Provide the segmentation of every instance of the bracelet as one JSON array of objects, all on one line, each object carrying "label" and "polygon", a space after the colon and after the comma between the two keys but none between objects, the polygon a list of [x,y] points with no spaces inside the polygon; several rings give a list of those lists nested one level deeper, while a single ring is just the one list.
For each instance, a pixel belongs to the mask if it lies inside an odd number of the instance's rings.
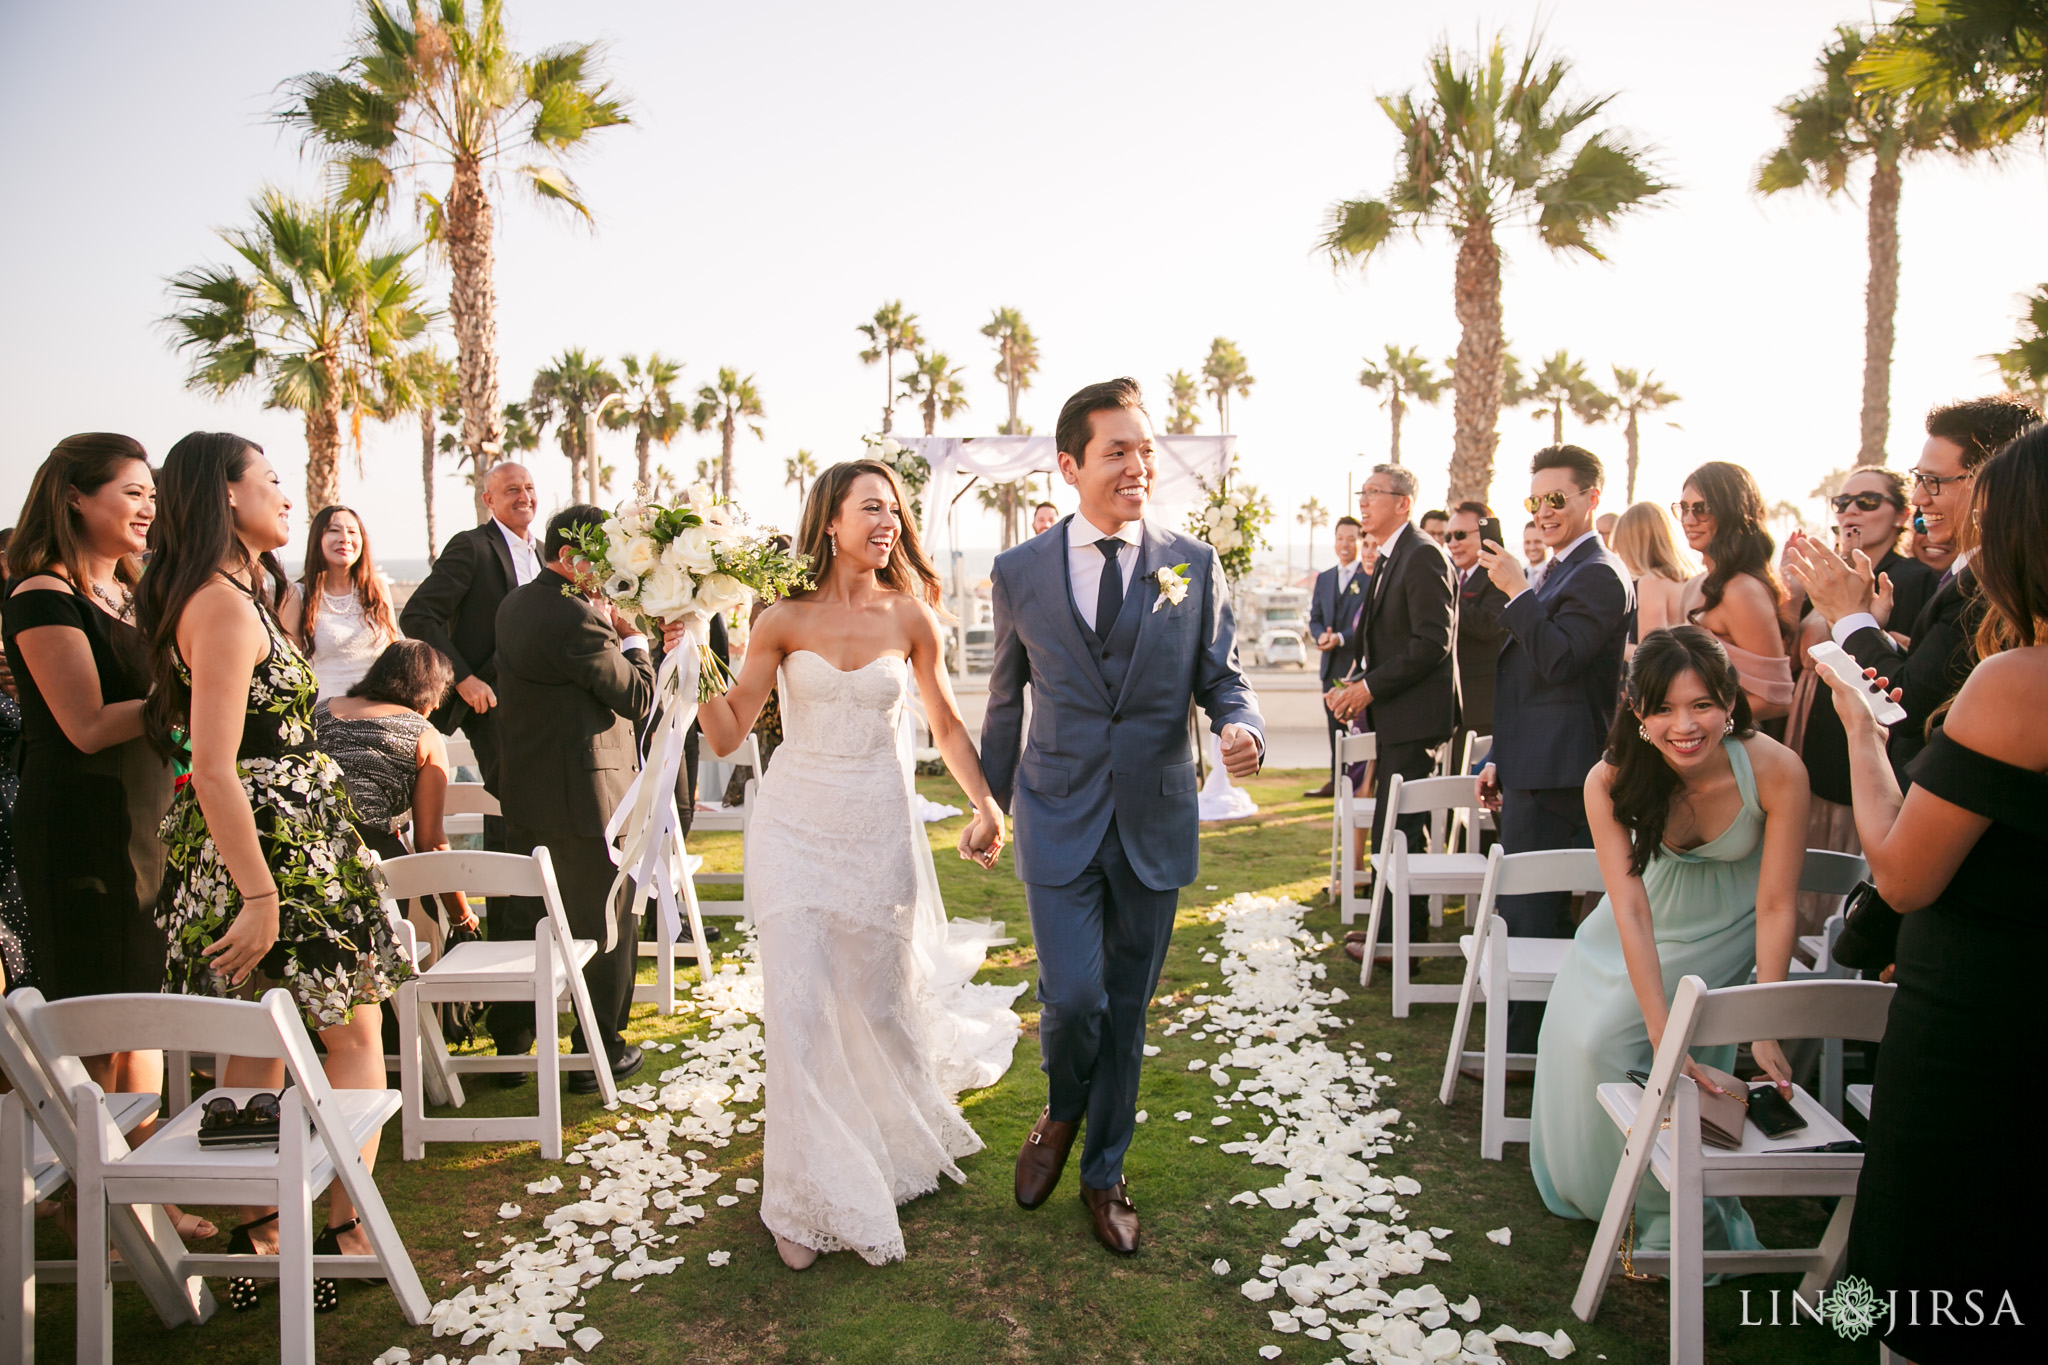
[{"label": "bracelet", "polygon": [[242,892],[242,899],[245,904],[250,901],[271,898],[281,898],[281,892],[274,888],[270,891],[252,894]]}]

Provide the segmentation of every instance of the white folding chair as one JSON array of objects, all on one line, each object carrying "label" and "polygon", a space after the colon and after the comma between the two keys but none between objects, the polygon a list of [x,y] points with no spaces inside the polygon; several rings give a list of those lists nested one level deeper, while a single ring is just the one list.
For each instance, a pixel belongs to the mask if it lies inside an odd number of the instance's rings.
[{"label": "white folding chair", "polygon": [[480,782],[455,781],[447,784],[444,802],[443,830],[452,839],[459,836],[483,834],[484,816],[498,816],[502,814],[500,803]]},{"label": "white folding chair", "polygon": [[[1807,1123],[1806,1129],[1774,1141],[1746,1122],[1738,1150],[1717,1150],[1702,1145],[1698,1091],[1681,1067],[1690,1050],[1764,1038],[1848,1037],[1872,1041],[1882,1038],[1894,987],[1868,981],[1820,980],[1759,984],[1709,991],[1697,975],[1680,981],[1646,1087],[1613,1082],[1596,1087],[1597,1100],[1628,1138],[1572,1305],[1575,1315],[1590,1322],[1597,1313],[1644,1174],[1651,1173],[1670,1194],[1670,1252],[1632,1252],[1635,1269],[1669,1277],[1670,1358],[1674,1365],[1698,1365],[1703,1359],[1703,1293],[1705,1275],[1804,1272],[1798,1292],[1809,1298],[1823,1290],[1840,1272],[1863,1154],[1786,1151],[1855,1137],[1803,1089],[1794,1086],[1791,1103]],[[1745,1195],[1836,1197],[1839,1201],[1818,1248],[1712,1252],[1703,1248],[1703,1199]]]},{"label": "white folding chair", "polygon": [[[1472,814],[1480,809],[1476,778],[1467,775],[1407,780],[1396,774],[1388,786],[1389,808],[1379,814],[1380,833],[1371,852],[1375,876],[1360,976],[1360,986],[1369,986],[1373,961],[1380,950],[1391,953],[1393,1018],[1405,1018],[1414,1003],[1454,1003],[1462,988],[1449,985],[1416,985],[1409,980],[1410,956],[1457,956],[1461,949],[1454,943],[1411,943],[1407,899],[1412,894],[1432,897],[1432,920],[1440,920],[1441,898],[1447,894],[1463,894],[1469,903],[1482,892],[1487,871],[1487,857],[1473,852],[1444,852],[1456,813]],[[1431,814],[1433,851],[1412,852],[1396,821],[1401,815]],[[1382,909],[1392,901],[1391,944],[1376,944]]]},{"label": "white folding chair", "polygon": [[[1845,898],[1868,876],[1867,861],[1857,855],[1809,848],[1805,853],[1799,891]],[[1820,935],[1801,936],[1797,944],[1814,959],[1810,968],[1795,955],[1790,966],[1790,979],[1799,980],[1818,978],[1852,979],[1860,974],[1834,961],[1834,945],[1847,921],[1839,911],[1825,921]],[[1821,1040],[1819,1080],[1821,1102],[1836,1119],[1842,1118],[1846,1061],[1844,1041],[1838,1037]]]},{"label": "white folding chair", "polygon": [[[599,948],[595,942],[573,938],[560,899],[548,850],[542,845],[526,856],[500,853],[437,851],[386,860],[378,866],[386,898],[393,901],[460,891],[475,895],[537,897],[545,908],[531,941],[475,941],[462,943],[399,988],[402,1155],[407,1161],[423,1158],[427,1141],[537,1141],[547,1160],[562,1157],[560,1074],[564,1070],[594,1070],[604,1105],[616,1104],[617,1092],[604,1049],[563,1055],[558,1050],[558,1013],[565,996],[588,1044],[601,1037],[582,973]],[[530,1056],[453,1056],[446,1052],[439,1027],[422,1027],[422,1007],[437,1001],[529,1001],[534,1004],[537,1052]],[[422,1092],[423,1041],[447,1070],[451,1105],[464,1104],[460,1075],[469,1072],[534,1071],[538,1076],[539,1114],[490,1118],[428,1118]]]},{"label": "white folding chair", "polygon": [[[743,846],[751,818],[762,765],[757,737],[750,732],[731,754],[718,756],[720,760],[734,766],[749,767],[754,774],[745,786],[740,806],[696,811],[692,814],[691,833],[735,832],[740,834]],[[691,875],[696,887],[739,885],[743,888],[739,900],[724,900],[699,903],[716,907],[716,913],[745,917],[748,913],[744,887],[744,873],[719,873],[696,870]],[[643,956],[648,950],[648,944],[642,943]]]},{"label": "white folding chair", "polygon": [[1846,1099],[1848,1104],[1866,1120],[1870,1119],[1872,1099],[1874,1088],[1872,1084],[1859,1084],[1846,1087]]},{"label": "white folding chair", "polygon": [[[34,1254],[36,1203],[55,1197],[69,1182],[77,1153],[77,1133],[69,1106],[58,1100],[59,1091],[10,1009],[0,1006],[0,1071],[13,1089],[0,1095],[0,1168],[16,1186],[0,1203],[0,1359],[34,1362],[34,1319],[38,1281],[72,1284],[76,1279],[75,1260],[38,1261]],[[124,1259],[112,1268],[115,1278],[138,1282],[167,1327],[207,1320],[216,1306],[202,1278],[179,1279],[170,1268],[185,1253],[182,1242],[161,1208],[120,1208],[111,1211],[109,1230]],[[107,1097],[107,1111],[124,1138],[159,1110],[159,1095],[118,1093]]]},{"label": "white folding chair", "polygon": [[[1497,844],[1487,856],[1487,875],[1468,934],[1460,937],[1459,946],[1467,961],[1439,1094],[1441,1104],[1453,1104],[1462,1066],[1479,1062],[1482,1074],[1481,1155],[1488,1160],[1501,1160],[1504,1142],[1528,1143],[1532,1120],[1505,1115],[1507,1072],[1535,1070],[1536,1054],[1507,1052],[1509,1004],[1514,1001],[1548,1001],[1552,985],[1572,947],[1572,939],[1513,937],[1495,908],[1498,896],[1550,892],[1599,893],[1604,887],[1596,854],[1589,850],[1561,850],[1505,855]],[[1464,1050],[1474,1003],[1486,1004],[1484,1050],[1476,1053]]]},{"label": "white folding chair", "polygon": [[1369,787],[1355,792],[1346,771],[1350,765],[1372,763],[1376,758],[1376,739],[1374,733],[1342,734],[1337,737],[1332,779],[1334,796],[1329,888],[1332,901],[1339,905],[1342,922],[1349,925],[1364,906],[1360,885],[1371,883],[1372,867],[1359,868],[1360,832],[1364,831],[1368,839],[1374,823],[1375,801]]},{"label": "white folding chair", "polygon": [[446,750],[451,768],[464,767],[480,773],[480,767],[471,741],[460,729],[445,737]]},{"label": "white folding chair", "polygon": [[[32,987],[7,998],[52,1078],[62,1085],[77,1132],[77,1359],[104,1362],[113,1360],[111,1287],[105,1246],[112,1208],[177,1202],[219,1205],[277,1205],[280,1251],[272,1256],[182,1253],[171,1268],[174,1275],[276,1277],[281,1297],[280,1357],[289,1363],[314,1360],[314,1277],[386,1278],[408,1324],[422,1325],[429,1309],[427,1296],[360,1152],[398,1107],[398,1095],[388,1090],[331,1089],[289,992],[273,988],[258,1003],[175,995],[123,994],[47,1002]],[[289,1077],[277,1147],[205,1149],[197,1142],[204,1100],[164,1122],[140,1147],[130,1150],[100,1089],[76,1059],[145,1045],[282,1061]],[[346,1190],[374,1250],[371,1255],[314,1256],[311,1202],[335,1180]],[[218,1088],[208,1093],[242,1103],[257,1090]]]}]

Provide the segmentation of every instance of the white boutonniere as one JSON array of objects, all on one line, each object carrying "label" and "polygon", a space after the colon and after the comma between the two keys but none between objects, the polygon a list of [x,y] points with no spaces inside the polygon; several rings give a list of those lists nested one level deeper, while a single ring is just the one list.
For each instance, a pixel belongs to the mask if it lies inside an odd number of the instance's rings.
[{"label": "white boutonniere", "polygon": [[1171,568],[1162,568],[1150,576],[1156,584],[1159,594],[1152,608],[1155,612],[1169,605],[1177,605],[1185,599],[1189,586],[1189,579],[1185,576],[1189,565],[1185,563]]}]

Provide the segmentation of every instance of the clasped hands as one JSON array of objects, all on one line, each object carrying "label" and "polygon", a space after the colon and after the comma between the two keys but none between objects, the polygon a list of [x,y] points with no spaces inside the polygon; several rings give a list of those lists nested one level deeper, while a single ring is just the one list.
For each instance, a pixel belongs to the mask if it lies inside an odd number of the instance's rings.
[{"label": "clasped hands", "polygon": [[958,852],[963,859],[975,862],[986,870],[992,869],[1005,842],[1004,820],[1001,810],[992,797],[976,809],[974,817],[962,831],[958,841]]},{"label": "clasped hands", "polygon": [[1365,710],[1372,700],[1371,692],[1362,678],[1343,685],[1333,687],[1324,695],[1324,704],[1334,717],[1341,722],[1349,722]]}]

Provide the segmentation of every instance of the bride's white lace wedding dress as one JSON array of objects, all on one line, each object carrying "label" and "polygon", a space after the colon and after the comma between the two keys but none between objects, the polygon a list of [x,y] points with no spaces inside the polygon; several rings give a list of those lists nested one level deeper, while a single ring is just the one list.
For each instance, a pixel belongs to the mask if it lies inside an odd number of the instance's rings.
[{"label": "bride's white lace wedding dress", "polygon": [[906,1254],[895,1206],[936,1189],[940,1174],[965,1181],[956,1161],[984,1145],[953,1102],[959,1090],[989,1085],[1008,1068],[1020,1025],[1010,1006],[1024,987],[972,983],[1000,926],[945,919],[923,823],[914,809],[907,722],[909,667],[893,655],[845,672],[808,650],[787,655],[779,679],[784,737],[761,783],[746,842],[746,878],[765,986],[766,1095],[762,1219],[773,1233],[820,1251],[852,1250],[876,1265]]}]

